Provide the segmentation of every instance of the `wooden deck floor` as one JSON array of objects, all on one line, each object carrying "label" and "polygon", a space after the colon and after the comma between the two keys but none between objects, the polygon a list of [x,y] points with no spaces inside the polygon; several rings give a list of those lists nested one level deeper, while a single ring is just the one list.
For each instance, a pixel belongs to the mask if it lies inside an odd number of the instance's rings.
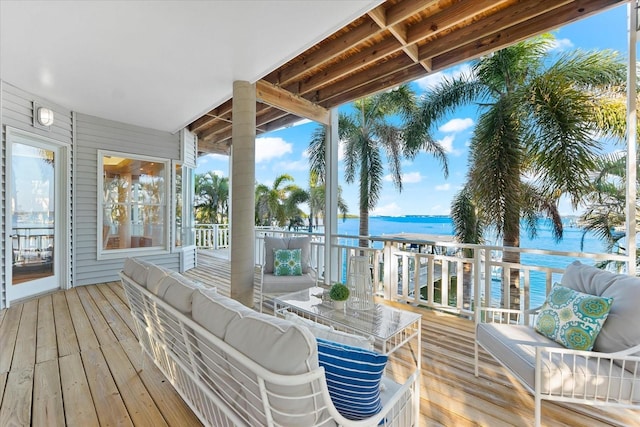
[{"label": "wooden deck floor", "polygon": [[[132,323],[120,284],[114,282],[62,291],[29,300],[0,312],[0,426],[105,426],[109,425],[160,426],[198,426],[198,420],[148,359],[144,361],[135,337]],[[421,398],[421,426],[525,426],[533,424],[533,399],[521,386],[487,355],[483,355],[480,378],[473,376],[473,327],[472,322],[452,316],[402,305],[402,308],[419,311],[423,316]],[[640,412],[621,409],[606,410],[581,406],[543,403],[543,423],[548,426],[640,426]],[[218,287],[219,292],[229,293],[229,262],[201,252],[198,268],[188,271],[187,276]]]}]

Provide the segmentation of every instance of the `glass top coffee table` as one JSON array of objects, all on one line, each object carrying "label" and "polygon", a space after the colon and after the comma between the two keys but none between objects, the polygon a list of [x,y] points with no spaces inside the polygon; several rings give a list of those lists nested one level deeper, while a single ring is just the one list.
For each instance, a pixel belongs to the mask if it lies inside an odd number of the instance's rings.
[{"label": "glass top coffee table", "polygon": [[357,310],[350,308],[347,301],[344,309],[335,309],[328,295],[328,289],[320,287],[315,287],[279,296],[274,298],[274,314],[282,317],[287,310],[302,317],[331,326],[336,329],[375,339],[375,349],[385,354],[390,355],[405,345],[410,345],[411,341],[415,339],[415,346],[411,346],[415,356],[416,365],[420,368],[421,328],[421,315],[413,312],[394,308],[383,304],[375,303],[373,308],[368,310]]}]

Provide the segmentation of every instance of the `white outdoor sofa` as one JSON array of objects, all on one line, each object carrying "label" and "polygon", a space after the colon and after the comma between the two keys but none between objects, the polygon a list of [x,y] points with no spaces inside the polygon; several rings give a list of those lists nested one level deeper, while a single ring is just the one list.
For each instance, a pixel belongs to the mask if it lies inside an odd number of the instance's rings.
[{"label": "white outdoor sofa", "polygon": [[475,375],[479,375],[478,358],[479,345],[483,348],[512,373],[535,397],[535,426],[541,426],[541,400],[548,400],[596,405],[612,405],[640,409],[640,278],[608,272],[576,261],[567,267],[561,281],[562,286],[587,294],[613,298],[609,314],[596,340],[592,351],[571,350],[536,332],[533,327],[539,309],[522,311],[482,307],[476,314]]},{"label": "white outdoor sofa", "polygon": [[260,313],[171,271],[133,258],[128,258],[120,275],[132,314],[141,346],[203,423],[210,426],[411,426],[416,424],[417,368],[403,385],[383,377],[381,390],[382,410],[376,415],[360,421],[347,420],[335,409],[328,391],[324,368],[319,366],[317,340],[307,328],[288,320]]}]

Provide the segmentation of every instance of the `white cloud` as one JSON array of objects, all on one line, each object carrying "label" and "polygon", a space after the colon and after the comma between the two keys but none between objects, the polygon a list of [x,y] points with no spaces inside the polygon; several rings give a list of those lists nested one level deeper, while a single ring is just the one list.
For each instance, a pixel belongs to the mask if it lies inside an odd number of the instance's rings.
[{"label": "white cloud", "polygon": [[411,173],[406,173],[402,175],[402,182],[405,183],[417,183],[421,181],[422,179],[422,175],[418,172],[409,172]]},{"label": "white cloud", "polygon": [[447,191],[451,189],[451,185],[449,183],[445,183],[440,185],[435,186],[435,190],[438,191]]},{"label": "white cloud", "polygon": [[450,213],[450,209],[448,206],[444,206],[439,204],[435,205],[432,205],[428,213],[432,215],[449,215]]},{"label": "white cloud", "polygon": [[466,118],[462,119],[458,118],[455,118],[440,126],[439,131],[447,133],[455,133],[463,131],[473,126],[474,122],[472,118]]},{"label": "white cloud", "polygon": [[403,213],[403,209],[394,202],[381,206],[376,207],[371,213],[371,215],[377,215],[390,216],[399,215]]},{"label": "white cloud", "polygon": [[423,90],[429,90],[434,88],[442,82],[444,78],[450,79],[458,77],[462,74],[469,74],[470,70],[470,66],[467,64],[463,64],[448,72],[437,72],[426,76],[422,78],[415,81],[419,88]]},{"label": "white cloud", "polygon": [[285,171],[302,171],[309,170],[310,166],[308,160],[304,159],[302,160],[286,162],[279,162],[276,168],[277,169]]},{"label": "white cloud", "polygon": [[[416,183],[421,182],[422,178],[422,175],[418,172],[412,172],[408,173],[402,174],[402,180],[403,184],[412,183]],[[391,174],[388,174],[383,177],[384,181],[390,182],[394,181]]]},{"label": "white cloud", "polygon": [[454,135],[447,135],[437,142],[442,146],[446,153],[449,153],[456,156],[461,154],[463,153],[459,150],[458,150],[453,147]]},{"label": "white cloud", "polygon": [[557,39],[552,42],[552,47],[549,49],[552,51],[562,51],[570,49],[574,47],[574,46],[573,42],[569,39],[566,38],[562,39]]},{"label": "white cloud", "polygon": [[221,170],[211,170],[210,173],[219,177],[223,177],[225,176],[225,172]]},{"label": "white cloud", "polygon": [[281,157],[287,154],[292,153],[293,149],[293,144],[285,141],[284,139],[277,137],[264,137],[256,139],[256,154],[255,162],[259,163]]},{"label": "white cloud", "polygon": [[216,154],[208,154],[206,155],[198,158],[198,166],[205,165],[211,162],[220,161],[228,162],[229,161],[229,157],[228,155]]}]

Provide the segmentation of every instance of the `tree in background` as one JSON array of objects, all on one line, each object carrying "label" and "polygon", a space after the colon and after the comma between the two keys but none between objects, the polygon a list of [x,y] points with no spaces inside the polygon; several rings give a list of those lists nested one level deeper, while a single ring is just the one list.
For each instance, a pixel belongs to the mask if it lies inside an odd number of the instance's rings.
[{"label": "tree in background", "polygon": [[[445,176],[449,174],[444,149],[434,140],[427,138],[421,129],[414,128],[409,133],[403,123],[416,113],[416,96],[408,85],[401,85],[396,89],[364,98],[353,103],[354,110],[352,114],[339,113],[338,133],[340,140],[344,142],[345,182],[350,183],[358,182],[359,188],[359,235],[366,237],[369,233],[369,212],[375,208],[379,200],[385,173],[385,157],[394,184],[398,190],[402,191],[402,181],[401,160],[405,157],[414,157],[421,148],[436,156],[442,163]],[[311,170],[320,176],[325,177],[325,151],[326,129],[323,125],[314,131],[309,147]],[[362,239],[359,244],[363,247],[368,246],[368,240]]]},{"label": "tree in background", "polygon": [[[589,187],[589,175],[602,144],[595,137],[611,131],[619,115],[611,106],[609,93],[624,89],[625,66],[614,52],[607,51],[591,52],[575,51],[563,54],[553,62],[550,55],[555,39],[548,34],[513,45],[472,62],[471,72],[445,81],[426,94],[420,105],[419,121],[412,125],[420,129],[432,129],[442,119],[462,105],[476,104],[481,113],[471,139],[469,169],[465,190],[469,196],[463,200],[473,204],[473,208],[453,208],[452,215],[474,213],[480,217],[477,225],[494,227],[506,247],[520,247],[520,222],[522,218],[530,235],[535,238],[537,219],[543,215],[552,219],[554,236],[560,240],[563,230],[556,203],[562,194],[569,195],[575,207]],[[519,306],[519,271],[511,270],[511,307]],[[520,263],[519,252],[504,251],[503,262]],[[464,224],[467,231],[475,228],[454,217],[456,225]],[[470,236],[483,235],[475,231]]]},{"label": "tree in background", "polygon": [[[626,229],[626,211],[627,207],[626,200],[626,153],[617,152],[605,155],[597,159],[593,177],[591,183],[591,191],[584,197],[583,202],[586,208],[579,218],[580,227],[584,230],[583,235],[583,243],[586,232],[591,232],[604,241],[608,252],[626,255],[628,249],[625,245]],[[624,263],[615,263],[618,269],[622,268]],[[613,262],[603,262],[598,266],[602,267]],[[638,263],[638,252],[636,248],[636,263]],[[637,172],[640,179],[640,167]],[[640,219],[636,213],[636,220]],[[638,204],[636,199],[636,212]]]},{"label": "tree in background", "polygon": [[281,227],[287,225],[291,213],[293,209],[292,204],[297,207],[297,203],[291,202],[287,203],[287,200],[291,194],[295,194],[299,201],[300,194],[298,186],[294,184],[294,179],[291,175],[283,174],[276,177],[272,187],[262,184],[257,184],[255,190],[255,221],[256,225],[270,226],[277,225]]},{"label": "tree in background", "polygon": [[228,223],[229,191],[229,181],[227,177],[222,177],[212,172],[200,174],[196,174],[194,188],[195,195],[196,221],[200,223],[216,224],[217,223]]}]

